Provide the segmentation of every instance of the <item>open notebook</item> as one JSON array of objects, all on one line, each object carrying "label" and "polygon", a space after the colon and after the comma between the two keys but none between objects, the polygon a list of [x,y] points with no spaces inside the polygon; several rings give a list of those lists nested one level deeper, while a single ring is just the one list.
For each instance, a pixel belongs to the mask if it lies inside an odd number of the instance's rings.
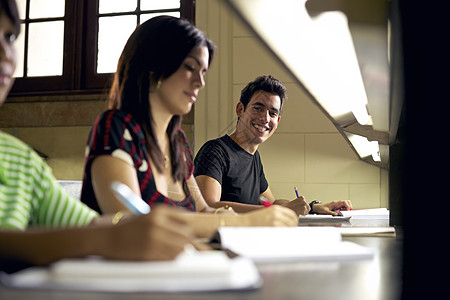
[{"label": "open notebook", "polygon": [[256,262],[303,261],[316,261],[318,260],[327,261],[369,259],[374,255],[372,250],[368,248],[352,242],[342,240],[341,234],[337,228],[333,227],[221,227],[214,238],[222,247],[230,250],[244,257],[250,258]]},{"label": "open notebook", "polygon": [[1,281],[8,286],[18,288],[45,289],[72,290],[113,292],[183,292],[252,289],[262,287],[262,278],[251,260],[241,257],[230,259],[221,251],[203,251],[201,252],[184,252],[174,261],[157,262],[111,261],[96,257],[92,257],[84,259],[67,259],[56,262],[48,268],[36,267],[26,269],[10,275],[0,274]]}]

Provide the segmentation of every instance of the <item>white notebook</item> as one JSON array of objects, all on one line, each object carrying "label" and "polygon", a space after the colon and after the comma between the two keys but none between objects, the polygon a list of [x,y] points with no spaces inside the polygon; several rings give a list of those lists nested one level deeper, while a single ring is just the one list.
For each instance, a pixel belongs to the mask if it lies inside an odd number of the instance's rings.
[{"label": "white notebook", "polygon": [[216,237],[217,241],[221,243],[222,247],[230,250],[244,257],[247,257],[256,262],[299,261],[312,261],[323,260],[327,261],[369,259],[373,258],[373,252],[371,249],[352,242],[342,241],[341,234],[337,228],[333,227],[301,227],[224,227],[220,228]]},{"label": "white notebook", "polygon": [[228,290],[254,289],[262,286],[262,279],[257,269],[251,260],[241,257],[230,259],[222,251],[204,251],[192,253],[183,253],[174,261],[156,262],[118,261],[107,260],[97,257],[92,257],[84,259],[66,259],[56,262],[48,268],[36,267],[26,269],[10,275],[2,274],[0,278],[5,285],[17,288],[46,289],[118,292],[182,292]]}]

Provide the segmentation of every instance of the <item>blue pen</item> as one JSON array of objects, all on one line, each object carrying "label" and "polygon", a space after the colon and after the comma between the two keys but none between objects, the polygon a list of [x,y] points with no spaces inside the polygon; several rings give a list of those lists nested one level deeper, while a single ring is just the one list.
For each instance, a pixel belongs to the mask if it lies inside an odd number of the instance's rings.
[{"label": "blue pen", "polygon": [[298,199],[300,197],[298,192],[297,187],[294,187],[294,190],[297,197]]},{"label": "blue pen", "polygon": [[137,195],[126,185],[116,181],[111,184],[112,191],[113,190],[115,195],[119,201],[123,204],[134,214],[146,214],[150,213],[151,209],[149,205],[142,199]]}]

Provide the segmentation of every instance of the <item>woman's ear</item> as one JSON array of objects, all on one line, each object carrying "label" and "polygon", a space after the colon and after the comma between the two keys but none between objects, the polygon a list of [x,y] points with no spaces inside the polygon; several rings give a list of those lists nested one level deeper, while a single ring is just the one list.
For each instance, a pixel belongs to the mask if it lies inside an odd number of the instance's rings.
[{"label": "woman's ear", "polygon": [[162,80],[160,76],[158,79],[155,73],[156,72],[150,71],[149,74],[149,91],[152,92],[156,92],[160,87],[162,83]]}]

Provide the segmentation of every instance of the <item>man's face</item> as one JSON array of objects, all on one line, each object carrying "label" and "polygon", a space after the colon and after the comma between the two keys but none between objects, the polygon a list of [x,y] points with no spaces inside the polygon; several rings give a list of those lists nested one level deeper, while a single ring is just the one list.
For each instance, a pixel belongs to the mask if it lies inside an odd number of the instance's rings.
[{"label": "man's face", "polygon": [[247,142],[255,145],[259,145],[268,139],[273,134],[277,127],[280,120],[281,101],[279,96],[263,91],[256,91],[253,95],[244,111],[243,103],[239,102],[236,109],[239,120],[237,129],[246,137]]}]

